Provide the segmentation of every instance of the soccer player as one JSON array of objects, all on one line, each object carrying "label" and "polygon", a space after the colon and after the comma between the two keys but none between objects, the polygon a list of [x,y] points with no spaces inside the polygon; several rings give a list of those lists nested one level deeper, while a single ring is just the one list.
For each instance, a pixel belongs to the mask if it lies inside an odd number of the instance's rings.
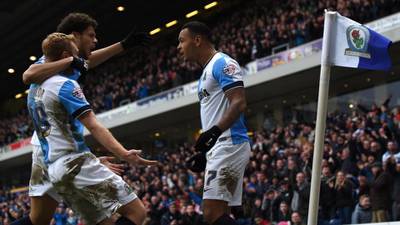
[{"label": "soccer player", "polygon": [[[58,74],[49,78],[39,85],[30,88],[28,96],[28,107],[30,115],[33,120],[34,127],[44,154],[45,162],[48,166],[48,172],[50,180],[58,194],[62,196],[66,203],[85,220],[87,225],[96,224],[113,224],[110,218],[112,214],[119,212],[123,217],[115,224],[141,224],[145,218],[146,212],[144,207],[131,188],[121,177],[112,172],[103,165],[99,161],[91,152],[84,142],[83,133],[83,125],[88,129],[95,139],[116,156],[131,164],[142,165],[157,165],[156,161],[147,160],[139,157],[140,150],[127,150],[116,140],[108,130],[98,122],[78,83],[67,76],[74,73],[73,68],[70,67]],[[77,55],[78,49],[73,40],[74,36],[61,33],[52,33],[42,42],[42,50],[46,60],[50,62]]]},{"label": "soccer player", "polygon": [[[51,76],[64,70],[70,66],[74,68],[74,73],[68,77],[77,80],[82,72],[87,72],[88,66],[92,68],[102,63],[113,56],[127,49],[137,46],[144,46],[149,40],[146,34],[139,32],[132,32],[122,41],[101,49],[91,52],[97,42],[95,30],[97,26],[97,22],[92,18],[86,14],[80,13],[69,13],[61,22],[58,26],[56,31],[74,35],[75,39],[78,43],[79,51],[79,57],[69,57],[52,62],[48,62],[44,63],[45,58],[41,57],[37,62],[29,67],[23,74],[23,81],[28,84],[33,83],[39,83]],[[52,185],[49,181],[47,171],[39,141],[34,132],[31,143],[33,145],[32,160],[32,172],[29,187],[29,194],[31,198],[31,210],[29,216],[23,218],[12,223],[12,225],[17,225],[32,224],[36,225],[43,224],[49,224],[56,207],[61,199],[53,189]],[[110,163],[111,157],[100,157],[101,162],[117,173],[122,172],[120,165]],[[32,88],[36,84],[31,84]]]},{"label": "soccer player", "polygon": [[205,182],[203,196],[203,202],[204,218],[208,224],[217,225],[237,224],[229,215],[231,206],[241,205],[242,187],[244,171],[250,157],[250,146],[244,121],[243,113],[246,108],[246,101],[241,69],[237,62],[226,54],[216,51],[211,41],[211,33],[209,28],[201,22],[194,21],[185,24],[180,32],[178,50],[185,60],[196,62],[204,68],[198,84],[198,95],[200,102],[200,113],[203,132],[196,141],[195,148],[198,152],[187,161],[188,168],[194,172],[201,172],[205,170]]}]

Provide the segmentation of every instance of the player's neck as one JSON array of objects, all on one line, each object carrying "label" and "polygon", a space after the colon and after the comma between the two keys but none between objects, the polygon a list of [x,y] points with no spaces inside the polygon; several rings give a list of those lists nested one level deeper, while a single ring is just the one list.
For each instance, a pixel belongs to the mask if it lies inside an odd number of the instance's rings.
[{"label": "player's neck", "polygon": [[69,67],[70,68],[68,68],[62,72],[67,75],[73,74],[73,69]]},{"label": "player's neck", "polygon": [[205,50],[201,56],[199,58],[198,63],[204,68],[206,67],[209,62],[217,52],[214,48],[210,48],[206,50]]}]

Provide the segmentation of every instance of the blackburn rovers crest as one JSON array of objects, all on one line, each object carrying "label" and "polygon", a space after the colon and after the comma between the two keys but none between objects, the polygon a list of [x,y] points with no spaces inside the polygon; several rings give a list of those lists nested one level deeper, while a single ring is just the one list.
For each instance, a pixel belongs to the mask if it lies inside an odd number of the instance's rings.
[{"label": "blackburn rovers crest", "polygon": [[345,55],[361,57],[370,59],[371,55],[368,51],[368,44],[370,36],[370,33],[368,29],[363,26],[357,25],[352,25],[347,28],[346,32],[347,40],[349,48],[345,48]]}]

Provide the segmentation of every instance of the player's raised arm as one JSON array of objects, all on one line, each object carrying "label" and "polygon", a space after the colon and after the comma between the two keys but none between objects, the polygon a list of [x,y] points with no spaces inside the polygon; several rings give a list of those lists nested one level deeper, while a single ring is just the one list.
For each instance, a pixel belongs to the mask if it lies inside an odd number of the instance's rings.
[{"label": "player's raised arm", "polygon": [[150,38],[146,33],[142,32],[137,32],[133,29],[123,40],[119,42],[106,47],[92,52],[92,53],[89,57],[89,68],[93,68],[106,61],[110,58],[122,52],[122,51],[130,49],[139,46],[146,47],[150,41]]},{"label": "player's raised arm", "polygon": [[45,62],[43,57],[36,63],[31,65],[23,74],[22,79],[25,84],[37,83],[41,83],[48,78],[65,70],[70,67],[74,68],[81,72],[86,72],[88,67],[85,60],[75,57],[70,57],[64,58],[56,61],[50,62]]},{"label": "player's raised arm", "polygon": [[78,118],[82,123],[90,132],[97,141],[110,151],[116,156],[129,163],[137,165],[155,165],[159,162],[152,160],[147,160],[140,157],[139,155],[142,151],[133,149],[131,150],[126,150],[113,136],[110,131],[106,128],[96,119],[95,114],[91,111],[90,111],[83,114]]}]

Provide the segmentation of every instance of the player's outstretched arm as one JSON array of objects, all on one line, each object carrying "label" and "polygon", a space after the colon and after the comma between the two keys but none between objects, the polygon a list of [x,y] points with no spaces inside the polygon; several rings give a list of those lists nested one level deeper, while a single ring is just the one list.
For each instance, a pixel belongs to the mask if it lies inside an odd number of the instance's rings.
[{"label": "player's outstretched arm", "polygon": [[121,44],[119,42],[109,46],[93,51],[88,60],[89,62],[89,68],[93,68],[101,64],[109,59],[114,56],[120,53],[124,50]]},{"label": "player's outstretched arm", "polygon": [[82,123],[90,132],[97,141],[116,156],[129,163],[137,165],[157,165],[159,162],[152,160],[147,160],[140,157],[141,150],[136,150],[134,149],[130,150],[126,150],[113,136],[110,131],[106,128],[96,119],[95,115],[92,111],[88,111],[82,115],[78,118]]},{"label": "player's outstretched arm", "polygon": [[23,79],[24,84],[38,83],[42,83],[43,81],[56,74],[67,69],[71,64],[72,60],[73,62],[73,57],[68,57],[57,61],[45,63],[36,64],[32,64],[23,74],[22,80]]},{"label": "player's outstretched arm", "polygon": [[72,57],[67,57],[56,61],[50,62],[41,62],[33,64],[23,73],[23,82],[26,84],[37,83],[41,83],[50,77],[61,72],[65,70],[69,67],[76,69],[83,73],[87,72],[88,68],[87,62],[81,58],[70,56]]},{"label": "player's outstretched arm", "polygon": [[150,38],[146,33],[142,32],[137,32],[133,29],[123,40],[117,43],[111,45],[107,47],[93,51],[91,55],[89,57],[89,68],[93,68],[106,61],[110,58],[122,52],[122,51],[130,49],[139,46],[147,46],[149,43],[151,39]]}]

